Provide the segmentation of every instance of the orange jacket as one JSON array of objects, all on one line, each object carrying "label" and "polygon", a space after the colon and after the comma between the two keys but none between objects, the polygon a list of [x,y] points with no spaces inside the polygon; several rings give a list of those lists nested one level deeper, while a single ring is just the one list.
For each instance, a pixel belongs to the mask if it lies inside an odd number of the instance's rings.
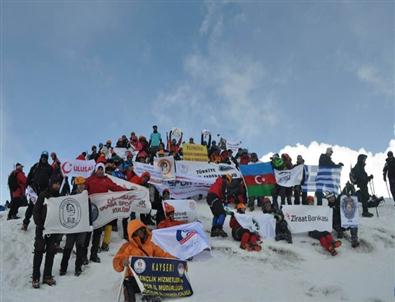
[{"label": "orange jacket", "polygon": [[186,221],[181,221],[173,220],[169,218],[166,218],[160,222],[157,226],[157,229],[166,228],[175,226],[187,223]]},{"label": "orange jacket", "polygon": [[[127,259],[132,256],[145,256],[152,257],[169,258],[174,259],[175,257],[168,253],[164,251],[158,246],[151,241],[152,235],[148,228],[138,219],[134,219],[129,222],[127,227],[128,231],[128,235],[129,241],[123,244],[116,254],[113,259],[113,266],[116,272],[120,272],[124,271],[123,260]],[[148,236],[147,240],[142,244],[139,237],[132,237],[132,234],[141,227],[145,227],[147,232]],[[127,268],[126,276],[133,276],[129,268]]]}]

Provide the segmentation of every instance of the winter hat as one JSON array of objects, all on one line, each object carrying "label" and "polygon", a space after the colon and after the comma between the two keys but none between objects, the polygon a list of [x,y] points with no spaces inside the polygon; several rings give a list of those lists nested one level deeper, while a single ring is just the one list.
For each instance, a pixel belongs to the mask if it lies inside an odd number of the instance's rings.
[{"label": "winter hat", "polygon": [[326,154],[333,153],[333,151],[332,147],[328,147],[326,150]]},{"label": "winter hat", "polygon": [[335,198],[335,194],[332,192],[327,192],[325,196],[325,197],[328,201],[330,199]]},{"label": "winter hat", "polygon": [[310,195],[306,197],[306,201],[308,205],[313,205],[315,200],[314,201],[314,197]]},{"label": "winter hat", "polygon": [[47,151],[44,151],[41,153],[41,157],[39,158],[44,158],[48,159],[49,156]]},{"label": "winter hat", "polygon": [[240,202],[240,203],[237,204],[236,208],[237,210],[246,209],[246,205],[245,204]]},{"label": "winter hat", "polygon": [[95,173],[98,169],[99,168],[101,167],[105,172],[105,165],[101,162],[99,163],[97,163],[95,167]]},{"label": "winter hat", "polygon": [[393,152],[392,151],[388,151],[387,154],[388,157],[393,157]]},{"label": "winter hat", "polygon": [[81,185],[85,184],[85,178],[80,176],[76,177],[74,181],[75,185]]},{"label": "winter hat", "polygon": [[15,165],[16,169],[25,167],[21,164],[19,163],[15,163],[17,164]]}]

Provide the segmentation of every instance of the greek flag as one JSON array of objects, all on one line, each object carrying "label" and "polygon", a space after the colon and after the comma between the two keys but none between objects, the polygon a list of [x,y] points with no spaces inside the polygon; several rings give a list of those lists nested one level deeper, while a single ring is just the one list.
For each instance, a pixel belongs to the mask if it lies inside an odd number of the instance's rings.
[{"label": "greek flag", "polygon": [[340,189],[340,184],[341,168],[335,167],[316,166],[308,165],[304,165],[305,173],[305,179],[304,183],[302,187],[303,192],[328,192],[339,193]]}]

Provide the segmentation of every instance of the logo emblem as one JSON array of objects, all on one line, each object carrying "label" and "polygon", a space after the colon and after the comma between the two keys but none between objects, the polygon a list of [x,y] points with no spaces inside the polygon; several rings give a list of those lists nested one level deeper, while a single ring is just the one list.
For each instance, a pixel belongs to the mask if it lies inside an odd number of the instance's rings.
[{"label": "logo emblem", "polygon": [[178,242],[182,245],[186,243],[188,241],[194,236],[197,235],[197,232],[192,230],[188,231],[189,230],[177,230],[176,234],[176,238]]},{"label": "logo emblem", "polygon": [[341,207],[343,210],[344,216],[348,219],[352,219],[355,217],[356,209],[356,205],[353,198],[351,197],[345,197],[342,201]]},{"label": "logo emblem", "polygon": [[81,219],[81,208],[79,204],[75,199],[71,198],[67,198],[61,202],[59,210],[59,216],[61,225],[66,228],[71,229],[78,225],[80,223]]},{"label": "logo emblem", "polygon": [[139,259],[134,263],[133,267],[135,272],[139,274],[143,273],[146,269],[146,264],[144,260],[143,259]]}]

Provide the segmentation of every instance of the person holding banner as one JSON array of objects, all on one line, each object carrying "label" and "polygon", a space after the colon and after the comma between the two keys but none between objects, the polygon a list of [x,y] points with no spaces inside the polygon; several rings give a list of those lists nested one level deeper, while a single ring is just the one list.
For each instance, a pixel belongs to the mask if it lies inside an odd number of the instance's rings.
[{"label": "person holding banner", "polygon": [[207,202],[210,208],[212,213],[214,216],[212,222],[211,237],[215,237],[219,236],[224,237],[228,237],[227,233],[223,229],[223,225],[225,221],[226,213],[223,204],[225,200],[225,192],[227,188],[232,182],[232,176],[228,174],[218,177],[214,183],[210,187],[207,197]]},{"label": "person holding banner", "polygon": [[43,233],[47,210],[47,206],[43,202],[52,197],[58,197],[60,188],[62,181],[62,175],[55,173],[51,175],[49,182],[49,188],[39,194],[37,201],[33,209],[33,218],[36,225],[34,248],[32,283],[33,288],[40,288],[40,270],[44,252],[46,255],[43,276],[43,284],[46,284],[50,286],[57,284],[52,275],[53,260],[56,253],[56,244],[58,240],[58,234],[43,235]]},{"label": "person holding banner", "polygon": [[187,221],[178,221],[174,219],[175,208],[170,204],[165,201],[164,200],[165,216],[166,216],[164,220],[163,220],[158,224],[157,229],[166,228],[175,226],[187,223]]},{"label": "person holding banner", "polygon": [[[233,239],[240,242],[240,248],[249,251],[261,251],[262,247],[258,244],[258,240],[260,240],[260,236],[256,232],[252,232],[245,228],[243,228],[237,220],[233,212],[232,211],[230,222],[229,224],[232,230],[232,235]],[[238,214],[245,214],[246,207],[244,203],[239,203],[236,207]]]},{"label": "person holding banner", "polygon": [[148,228],[140,220],[136,219],[129,222],[128,227],[128,231],[129,241],[123,244],[113,259],[113,267],[116,272],[123,272],[126,267],[125,277],[123,282],[125,302],[136,302],[136,294],[141,292],[131,270],[130,263],[130,257],[135,256],[143,256],[152,257],[169,258],[174,259],[175,257],[164,251],[158,246],[151,241],[152,235]]},{"label": "person holding banner", "polygon": [[[94,174],[86,180],[86,188],[88,191],[89,195],[97,193],[105,193],[109,191],[126,191],[123,187],[119,186],[113,182],[110,178],[105,175],[105,167],[103,163],[96,164]],[[90,261],[98,263],[101,261],[97,254],[99,247],[101,235],[103,230],[102,228],[98,228],[93,231]],[[91,233],[88,233],[86,237],[84,248],[84,258],[87,258],[87,250],[91,237]],[[88,261],[84,261],[85,263]]]},{"label": "person holding banner", "polygon": [[[86,235],[85,231],[81,233],[66,234],[66,243],[64,248],[61,262],[60,273],[61,276],[66,274],[69,260],[74,244],[76,245],[76,249],[75,272],[75,276],[79,276],[82,272],[81,268],[83,263],[84,253],[84,246]],[[85,179],[79,176],[74,179],[74,183],[76,187],[75,191],[73,191],[71,195],[82,193],[85,189]]]}]

